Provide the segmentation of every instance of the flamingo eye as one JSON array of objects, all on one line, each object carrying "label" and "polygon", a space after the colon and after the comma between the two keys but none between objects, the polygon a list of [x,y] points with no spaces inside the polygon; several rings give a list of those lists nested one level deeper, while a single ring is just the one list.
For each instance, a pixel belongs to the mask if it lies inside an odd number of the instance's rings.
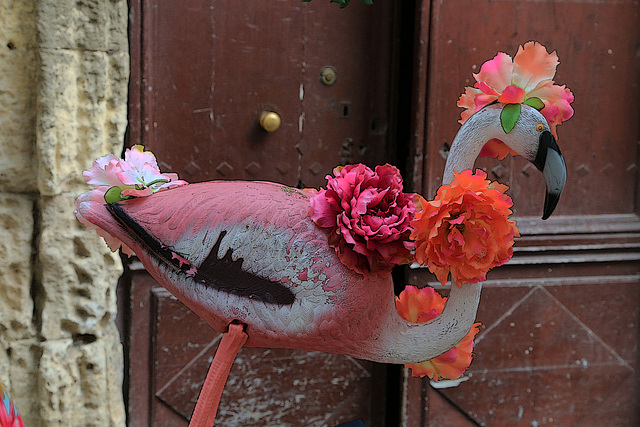
[{"label": "flamingo eye", "polygon": [[539,124],[536,126],[536,130],[539,132],[542,132],[544,130],[544,126],[543,124]]}]

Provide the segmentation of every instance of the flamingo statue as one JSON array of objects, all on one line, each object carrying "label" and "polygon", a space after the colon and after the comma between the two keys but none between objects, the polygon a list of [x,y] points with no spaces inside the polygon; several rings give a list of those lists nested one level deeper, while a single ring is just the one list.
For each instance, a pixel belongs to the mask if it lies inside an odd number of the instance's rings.
[{"label": "flamingo statue", "polygon": [[[388,271],[360,273],[344,264],[334,248],[328,244],[329,230],[319,227],[310,216],[310,192],[270,182],[214,181],[180,186],[145,197],[112,202],[81,196],[77,202],[77,215],[120,240],[135,253],[152,276],[214,329],[230,338],[222,343],[231,350],[225,360],[213,363],[209,374],[223,384],[240,346],[284,348],[336,353],[383,363],[408,364],[432,359],[450,349],[468,333],[475,320],[482,283],[453,286],[443,312],[428,323],[414,323],[402,319],[396,310],[392,279]],[[542,219],[548,218],[554,210],[566,181],[566,166],[548,121],[536,108],[523,104],[514,125],[506,132],[504,126],[504,104],[496,103],[481,108],[464,122],[451,146],[443,177],[443,184],[451,183],[455,173],[472,168],[486,141],[497,139],[534,164],[542,173],[547,188]],[[191,421],[193,425],[212,425],[221,388],[206,397],[204,388]]]}]

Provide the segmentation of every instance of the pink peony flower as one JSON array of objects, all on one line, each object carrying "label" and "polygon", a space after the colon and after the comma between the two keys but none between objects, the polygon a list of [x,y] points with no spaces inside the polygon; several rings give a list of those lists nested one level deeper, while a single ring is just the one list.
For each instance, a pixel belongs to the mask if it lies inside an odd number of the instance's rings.
[{"label": "pink peony flower", "polygon": [[[457,344],[449,350],[435,358],[420,363],[404,365],[412,370],[412,377],[422,377],[426,376],[435,381],[443,379],[458,379],[467,370],[471,363],[475,336],[479,331],[480,323],[475,323],[467,335]],[[432,288],[428,286],[420,289],[409,285],[396,298],[396,308],[401,317],[408,321],[422,323],[430,321],[442,313],[447,299],[442,297]]]},{"label": "pink peony flower", "polygon": [[412,225],[414,230],[411,237],[415,240],[415,258],[417,262],[428,267],[443,285],[447,282],[450,273],[457,286],[467,283],[474,283],[485,280],[488,271],[507,262],[513,254],[514,237],[520,236],[515,222],[509,219],[512,203],[511,198],[504,193],[509,187],[486,179],[486,173],[478,169],[474,175],[469,169],[459,173],[455,172],[455,177],[451,185],[444,185],[439,188],[433,201],[421,200],[422,211],[417,213]]},{"label": "pink peony flower", "polygon": [[[519,48],[514,59],[501,52],[481,66],[480,72],[474,75],[476,82],[473,87],[467,87],[456,104],[466,110],[461,113],[460,123],[464,123],[470,116],[487,105],[496,102],[506,105],[513,104],[526,104],[539,110],[547,120],[553,134],[557,138],[556,126],[572,117],[573,110],[570,104],[574,99],[572,92],[564,86],[555,85],[553,80],[559,60],[556,52],[549,54],[544,46],[531,40]],[[498,139],[493,139],[486,144],[480,155],[485,156],[503,158],[508,154],[517,154]],[[513,113],[519,115],[519,109],[515,109]]]},{"label": "pink peony flower", "polygon": [[[146,197],[156,192],[188,184],[187,182],[179,179],[176,173],[161,173],[154,155],[149,151],[144,151],[143,145],[136,145],[130,149],[126,149],[124,159],[119,158],[112,154],[106,155],[95,160],[91,169],[82,172],[88,184],[92,185],[94,189],[79,196],[76,202],[76,207],[82,202],[111,203],[136,197]],[[116,238],[110,235],[105,231],[97,227],[81,216],[76,209],[76,218],[89,229],[94,229],[102,236],[113,251],[121,247],[124,253],[131,255],[133,251]]]},{"label": "pink peony flower", "polygon": [[334,168],[333,176],[327,175],[327,189],[319,191],[311,197],[311,218],[319,227],[330,228],[329,245],[335,248],[341,260],[345,265],[361,274],[366,275],[370,272],[389,272],[394,265],[410,263],[413,243],[409,238],[411,232],[410,223],[414,216],[414,193],[403,193],[402,177],[396,167],[387,164],[375,167],[375,172],[363,164],[358,164]]}]

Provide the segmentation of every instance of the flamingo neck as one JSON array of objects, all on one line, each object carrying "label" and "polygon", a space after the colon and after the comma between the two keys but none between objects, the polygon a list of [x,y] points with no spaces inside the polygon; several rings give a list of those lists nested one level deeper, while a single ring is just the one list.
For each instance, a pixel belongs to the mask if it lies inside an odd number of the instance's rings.
[{"label": "flamingo neck", "polygon": [[504,133],[499,125],[501,108],[497,106],[489,106],[472,115],[462,126],[453,141],[448,155],[443,176],[443,185],[449,185],[453,180],[454,176],[453,171],[462,172],[463,170],[472,169],[479,154],[482,148],[486,142],[493,138],[498,138],[504,136]]},{"label": "flamingo neck", "polygon": [[[418,324],[405,321],[395,312],[387,322],[387,335],[383,334],[379,342],[383,347],[382,354],[388,359],[384,360],[393,363],[416,363],[433,358],[447,351],[464,338],[474,323],[481,293],[482,283],[466,284],[460,288],[453,283],[445,308],[441,314],[429,322]],[[501,106],[489,106],[472,115],[462,126],[452,143],[443,175],[443,186],[453,182],[454,173],[473,168],[476,160],[484,144],[492,138],[504,138],[504,132],[500,125]]]},{"label": "flamingo neck", "polygon": [[443,312],[432,320],[425,323],[414,323],[406,321],[400,317],[394,307],[390,310],[390,315],[383,324],[383,331],[377,331],[377,337],[375,341],[377,347],[376,356],[372,359],[380,362],[405,364],[410,363],[419,363],[433,358],[447,351],[461,341],[467,334],[474,323],[479,302],[482,284],[477,283],[473,284],[466,284],[460,288],[454,284],[451,288],[450,294]]}]

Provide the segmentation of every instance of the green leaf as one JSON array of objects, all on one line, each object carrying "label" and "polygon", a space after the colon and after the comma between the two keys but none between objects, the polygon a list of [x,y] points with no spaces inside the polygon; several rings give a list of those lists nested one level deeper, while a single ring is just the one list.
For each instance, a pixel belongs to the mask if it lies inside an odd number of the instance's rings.
[{"label": "green leaf", "polygon": [[536,97],[532,97],[524,101],[524,104],[528,105],[534,108],[539,111],[543,109],[544,107],[544,103],[541,99]]},{"label": "green leaf", "polygon": [[124,200],[124,198],[122,195],[122,189],[118,187],[114,186],[114,187],[109,188],[106,192],[104,196],[106,202],[109,203],[113,203],[118,202]]},{"label": "green leaf", "polygon": [[349,5],[350,0],[332,0],[329,2],[334,3],[338,3],[340,8],[344,8]]},{"label": "green leaf", "polygon": [[145,184],[146,187],[150,187],[158,183],[162,183],[162,184],[170,182],[169,180],[165,179],[157,179],[147,184]]},{"label": "green leaf", "polygon": [[521,104],[508,104],[503,107],[500,117],[501,123],[503,129],[507,134],[514,128],[516,123],[519,118],[521,111]]}]

